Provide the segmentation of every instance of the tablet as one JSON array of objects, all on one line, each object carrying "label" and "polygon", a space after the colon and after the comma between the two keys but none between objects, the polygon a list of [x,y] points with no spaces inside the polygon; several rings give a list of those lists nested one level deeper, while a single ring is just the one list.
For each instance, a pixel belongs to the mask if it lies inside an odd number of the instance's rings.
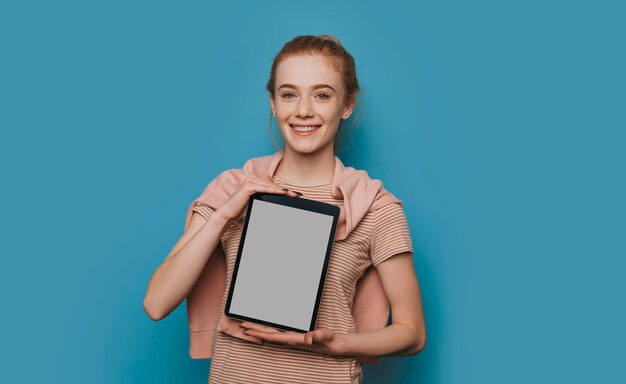
[{"label": "tablet", "polygon": [[281,330],[305,332],[314,330],[331,254],[340,210],[338,206],[299,197],[257,192],[250,197],[224,314],[235,319],[266,325]]}]

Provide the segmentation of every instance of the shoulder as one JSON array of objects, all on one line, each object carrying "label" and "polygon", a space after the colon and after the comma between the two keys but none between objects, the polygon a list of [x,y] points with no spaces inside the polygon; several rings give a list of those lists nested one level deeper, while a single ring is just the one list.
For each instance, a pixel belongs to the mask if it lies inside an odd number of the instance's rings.
[{"label": "shoulder", "polygon": [[369,182],[376,181],[380,181],[380,180],[372,178],[369,174],[365,169],[360,169],[350,166],[345,166],[345,165],[340,168],[344,178],[354,178],[361,179],[365,180]]},{"label": "shoulder", "polygon": [[370,242],[370,257],[372,261],[372,265],[376,267],[383,262],[394,255],[406,252],[413,252],[413,245],[408,221],[402,208],[399,204],[389,204],[373,212],[371,230],[369,238]]},{"label": "shoulder", "polygon": [[339,167],[335,170],[341,172],[339,177],[343,180],[340,182],[342,191],[354,205],[364,209],[363,215],[367,215],[371,212],[389,204],[396,203],[402,207],[402,201],[389,191],[385,187],[382,180],[378,178],[372,177],[368,171],[351,167]]},{"label": "shoulder", "polygon": [[375,208],[368,211],[368,215],[376,222],[379,223],[386,218],[405,218],[406,216],[403,206],[402,200],[397,202],[392,202]]},{"label": "shoulder", "polygon": [[377,207],[371,208],[367,211],[362,220],[371,233],[383,230],[385,228],[387,228],[394,223],[401,223],[407,220],[407,217],[401,201],[389,202],[383,205],[378,205]]},{"label": "shoulder", "polygon": [[370,215],[379,215],[388,211],[397,212],[403,210],[403,201],[398,198],[395,194],[391,192],[380,178],[371,177],[367,171],[363,170],[355,170],[354,174],[364,186],[363,190],[368,191],[373,197],[372,203],[369,208],[367,213]]},{"label": "shoulder", "polygon": [[346,185],[353,190],[364,192],[368,194],[386,191],[382,180],[371,176],[365,169],[359,169],[349,166],[345,166],[335,170],[342,173],[338,176],[341,180],[340,184]]},{"label": "shoulder", "polygon": [[201,199],[208,200],[210,196],[216,196],[222,199],[231,195],[245,180],[251,174],[255,175],[258,177],[263,177],[263,175],[273,164],[276,159],[273,155],[265,155],[250,158],[244,162],[243,166],[239,168],[235,167],[223,170],[206,184],[201,195]]},{"label": "shoulder", "polygon": [[358,182],[365,184],[371,187],[371,188],[375,188],[388,193],[392,193],[386,189],[382,179],[374,177],[365,169],[359,169],[352,167],[345,167],[343,171],[345,179],[358,180]]}]

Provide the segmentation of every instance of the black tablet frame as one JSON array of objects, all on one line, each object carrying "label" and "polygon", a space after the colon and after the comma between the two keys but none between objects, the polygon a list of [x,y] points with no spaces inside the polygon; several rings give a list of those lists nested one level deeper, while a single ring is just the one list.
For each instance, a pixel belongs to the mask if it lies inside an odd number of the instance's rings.
[{"label": "black tablet frame", "polygon": [[[245,220],[240,241],[236,260],[224,312],[225,315],[238,320],[247,321],[272,327],[282,331],[293,331],[303,333],[314,330],[321,300],[331,255],[340,212],[340,208],[334,205],[300,197],[293,197],[277,194],[257,192],[250,196],[247,208]],[[326,254],[319,283],[315,306],[310,325],[308,330],[301,329],[236,314],[230,311],[230,307],[236,283],[238,271],[248,226],[249,221],[253,207],[256,200],[268,202],[318,213],[328,215],[333,217]]]}]

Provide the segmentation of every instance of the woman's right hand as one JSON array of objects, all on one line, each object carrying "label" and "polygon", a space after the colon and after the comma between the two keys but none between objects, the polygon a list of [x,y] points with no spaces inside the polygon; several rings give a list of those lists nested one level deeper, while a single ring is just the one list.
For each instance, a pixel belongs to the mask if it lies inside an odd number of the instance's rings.
[{"label": "woman's right hand", "polygon": [[229,223],[238,218],[247,206],[250,196],[257,192],[280,194],[295,197],[299,195],[291,190],[287,190],[280,186],[272,182],[272,178],[268,175],[262,179],[252,175],[248,175],[238,190],[235,191],[230,197],[215,213],[219,214]]}]

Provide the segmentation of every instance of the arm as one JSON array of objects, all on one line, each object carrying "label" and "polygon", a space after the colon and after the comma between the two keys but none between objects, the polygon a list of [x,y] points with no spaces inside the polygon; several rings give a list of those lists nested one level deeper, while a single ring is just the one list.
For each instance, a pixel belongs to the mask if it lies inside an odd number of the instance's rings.
[{"label": "arm", "polygon": [[154,272],[149,282],[143,304],[145,312],[154,320],[160,320],[165,317],[179,305],[187,297],[204,268],[206,264],[218,245],[221,247],[220,240],[228,222],[224,217],[215,211],[207,220],[195,211],[185,232],[180,238],[161,265]]},{"label": "arm", "polygon": [[[232,221],[237,220],[253,194],[257,192],[280,194],[294,197],[297,193],[282,188],[276,184],[272,183],[269,175],[262,179],[258,178],[253,175],[248,175],[225,203],[212,213],[206,221],[201,216],[194,212],[183,235],[160,266],[156,270],[150,280],[144,302],[144,309],[153,320],[159,320],[165,317],[183,301],[190,293],[214,252],[224,252],[221,248],[221,237]],[[203,193],[209,190],[208,186]]]},{"label": "arm", "polygon": [[[269,342],[283,344],[307,350],[325,354],[370,357],[408,355],[414,355],[418,353],[424,348],[426,335],[419,289],[413,266],[412,252],[402,252],[377,265],[377,269],[387,297],[390,302],[392,310],[392,325],[375,331],[346,334],[338,334],[326,328],[319,328],[304,334],[290,331],[280,331],[271,327],[246,321],[240,324],[245,330],[246,335],[253,336]],[[372,360],[366,358],[361,360],[367,362]]]},{"label": "arm", "polygon": [[392,310],[392,324],[382,329],[363,333],[345,334],[336,334],[340,341],[341,349],[338,354],[346,355],[367,356],[371,357],[386,356],[416,355],[424,348],[426,340],[426,332],[419,286],[413,264],[412,253],[404,252],[388,259],[377,266],[377,271],[379,275]]}]

